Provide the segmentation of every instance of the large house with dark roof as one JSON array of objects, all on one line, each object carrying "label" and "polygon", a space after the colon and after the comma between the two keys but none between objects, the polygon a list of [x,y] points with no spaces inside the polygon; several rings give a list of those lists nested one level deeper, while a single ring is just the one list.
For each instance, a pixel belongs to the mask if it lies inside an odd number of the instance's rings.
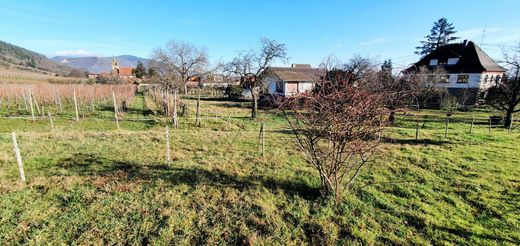
[{"label": "large house with dark roof", "polygon": [[292,67],[271,67],[265,70],[263,78],[263,83],[270,94],[279,96],[288,97],[296,95],[313,89],[317,81],[319,80],[320,70],[316,68],[312,68],[311,65],[305,64],[292,64]]},{"label": "large house with dark roof", "polygon": [[412,73],[418,71],[420,67],[426,67],[432,70],[439,67],[443,68],[447,74],[437,86],[446,88],[450,94],[458,96],[467,91],[471,91],[477,94],[487,89],[496,83],[501,82],[507,70],[499,65],[491,58],[477,45],[471,41],[464,40],[462,43],[450,44],[440,47],[433,51],[409,68],[405,70],[405,73]]}]

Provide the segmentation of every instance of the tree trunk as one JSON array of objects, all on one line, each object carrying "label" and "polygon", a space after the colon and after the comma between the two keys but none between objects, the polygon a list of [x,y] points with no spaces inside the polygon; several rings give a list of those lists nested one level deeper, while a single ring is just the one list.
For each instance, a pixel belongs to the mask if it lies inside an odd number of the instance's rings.
[{"label": "tree trunk", "polygon": [[258,105],[257,96],[254,91],[254,88],[249,87],[250,90],[253,102],[251,118],[256,119],[257,117],[257,113]]},{"label": "tree trunk", "polygon": [[510,107],[506,112],[506,114],[504,122],[504,127],[507,128],[511,125],[514,111],[514,107]]},{"label": "tree trunk", "polygon": [[395,122],[395,111],[391,110],[389,115],[388,122],[391,124],[389,125],[393,125]]}]

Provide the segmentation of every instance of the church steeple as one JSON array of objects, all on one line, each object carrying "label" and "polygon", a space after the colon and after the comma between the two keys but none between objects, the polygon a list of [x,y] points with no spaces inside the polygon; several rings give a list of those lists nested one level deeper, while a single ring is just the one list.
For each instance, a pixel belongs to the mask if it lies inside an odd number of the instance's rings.
[{"label": "church steeple", "polygon": [[118,64],[118,63],[115,57],[113,57],[112,64],[112,70],[115,71],[113,70],[117,70],[119,69]]}]

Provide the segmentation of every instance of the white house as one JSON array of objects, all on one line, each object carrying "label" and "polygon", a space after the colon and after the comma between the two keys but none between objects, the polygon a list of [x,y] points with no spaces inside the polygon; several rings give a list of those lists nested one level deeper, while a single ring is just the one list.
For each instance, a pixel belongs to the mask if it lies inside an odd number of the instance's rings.
[{"label": "white house", "polygon": [[464,42],[455,44],[449,44],[438,48],[423,58],[405,71],[407,73],[411,73],[424,66],[433,69],[441,67],[448,73],[438,85],[447,89],[450,94],[457,96],[470,91],[475,94],[475,98],[478,93],[484,91],[496,83],[501,81],[506,70],[498,64],[491,58],[477,45],[473,42],[464,40]]},{"label": "white house", "polygon": [[315,83],[320,79],[320,69],[314,68],[307,64],[292,64],[292,67],[271,67],[266,70],[262,81],[264,85],[268,90],[269,94],[288,97],[314,89]]}]

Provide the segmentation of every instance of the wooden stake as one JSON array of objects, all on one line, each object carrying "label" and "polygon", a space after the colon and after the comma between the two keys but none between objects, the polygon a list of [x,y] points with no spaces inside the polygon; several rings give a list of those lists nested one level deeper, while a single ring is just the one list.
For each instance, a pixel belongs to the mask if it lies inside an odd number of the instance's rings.
[{"label": "wooden stake", "polygon": [[19,170],[21,181],[24,182],[26,181],[25,175],[22,162],[20,150],[18,146],[17,140],[15,132],[12,132],[12,137],[13,145]]},{"label": "wooden stake", "polygon": [[73,97],[75,108],[76,122],[79,122],[79,114],[77,101],[76,94],[75,90],[73,90]]},{"label": "wooden stake", "polygon": [[116,92],[112,91],[113,98],[114,110],[114,114],[117,127],[117,130],[120,130],[118,114],[117,105],[116,100],[115,93]]},{"label": "wooden stake", "polygon": [[51,126],[52,131],[55,131],[55,129],[54,125],[50,111],[48,111],[48,114]]},{"label": "wooden stake", "polygon": [[261,153],[262,157],[264,157],[265,143],[265,127],[263,121],[260,126],[260,128],[258,140],[258,148]]},{"label": "wooden stake", "polygon": [[510,134],[512,130],[512,126],[514,121],[513,115],[511,115],[511,118],[510,123],[508,127],[508,133]]},{"label": "wooden stake", "polygon": [[170,155],[170,146],[169,137],[170,139],[169,134],[169,129],[167,125],[166,127],[166,160],[169,166],[170,164],[170,160],[171,162]]}]

